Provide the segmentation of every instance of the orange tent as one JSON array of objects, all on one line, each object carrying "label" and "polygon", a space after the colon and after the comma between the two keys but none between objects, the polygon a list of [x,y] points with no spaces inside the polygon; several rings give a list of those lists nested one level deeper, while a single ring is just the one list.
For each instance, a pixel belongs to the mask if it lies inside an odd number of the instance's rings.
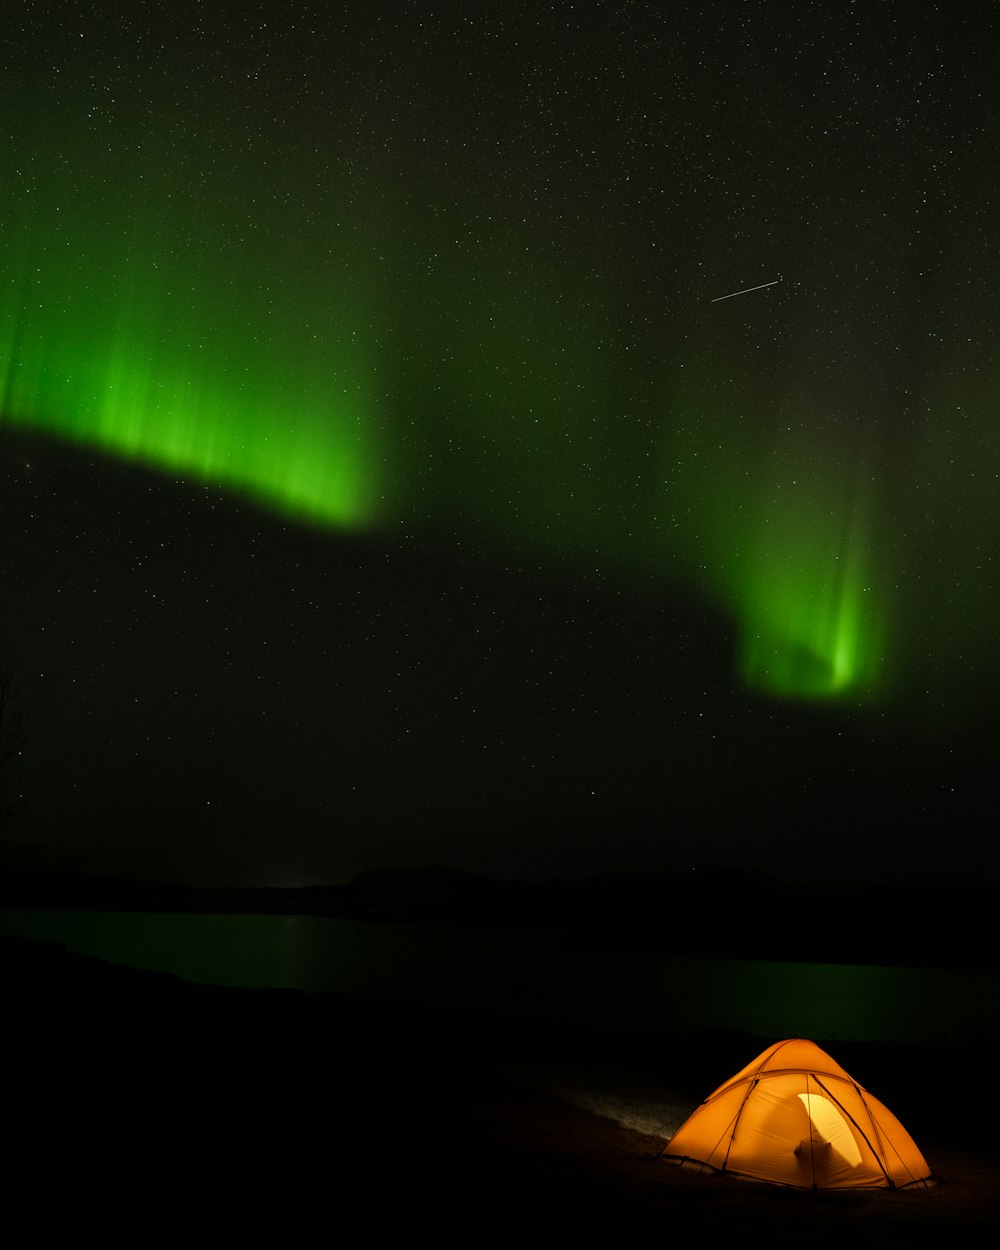
[{"label": "orange tent", "polygon": [[902,1187],[930,1179],[930,1169],[907,1131],[882,1103],[864,1090],[820,1048],[810,1041],[795,1039],[775,1043],[724,1084],[714,1091],[676,1132],[661,1154],[753,1179],[808,1188]]}]

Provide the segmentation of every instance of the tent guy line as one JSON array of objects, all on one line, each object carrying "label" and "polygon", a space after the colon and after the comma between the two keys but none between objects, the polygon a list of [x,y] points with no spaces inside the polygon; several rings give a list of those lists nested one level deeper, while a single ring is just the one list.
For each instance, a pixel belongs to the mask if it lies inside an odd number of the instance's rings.
[{"label": "tent guy line", "polygon": [[709,302],[719,302],[743,294],[763,289],[777,284],[781,280],[779,279],[750,288],[746,288],[714,299]]}]

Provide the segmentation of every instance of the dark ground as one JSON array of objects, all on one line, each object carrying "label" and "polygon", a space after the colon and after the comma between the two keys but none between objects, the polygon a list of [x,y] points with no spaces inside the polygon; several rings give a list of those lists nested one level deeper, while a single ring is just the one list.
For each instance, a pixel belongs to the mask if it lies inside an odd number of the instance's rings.
[{"label": "dark ground", "polygon": [[395,1237],[461,1244],[504,1238],[628,1238],[630,1242],[747,1232],[777,1245],[936,1246],[993,1245],[1000,1226],[1000,1156],[992,1130],[991,1044],[953,1050],[833,1043],[833,1056],[898,1115],[919,1144],[937,1179],[921,1192],[818,1195],[695,1173],[655,1157],[674,1123],[771,1040],[734,1033],[633,1036],[542,1029],[530,1022],[298,991],[221,989],[111,966],[57,948],[4,939],[0,945],[4,1008],[5,1104],[4,1175],[12,1204],[30,1214],[36,1237],[68,1228],[143,1241],[175,1224],[199,1237],[215,1226],[228,1237],[243,1232],[293,1237],[317,1231],[380,1243]]}]

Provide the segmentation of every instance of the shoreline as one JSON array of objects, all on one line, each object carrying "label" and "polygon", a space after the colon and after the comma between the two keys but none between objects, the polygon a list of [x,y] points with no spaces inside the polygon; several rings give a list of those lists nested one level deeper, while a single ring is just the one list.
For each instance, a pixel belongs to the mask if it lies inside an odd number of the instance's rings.
[{"label": "shoreline", "polygon": [[1000,1226],[1000,1153],[966,1082],[993,1049],[830,1043],[830,1054],[899,1116],[925,1154],[938,1182],[924,1194],[849,1192],[817,1195],[697,1172],[656,1159],[649,1123],[666,1106],[685,1113],[762,1048],[762,1039],[735,1030],[624,1035],[340,994],[312,996],[293,990],[234,990],[194,985],[175,977],[110,967],[86,957],[3,944],[3,981],[13,1029],[9,1030],[10,1130],[29,1158],[57,1133],[61,1148],[45,1169],[45,1184],[92,1185],[108,1170],[138,1193],[184,1206],[222,1193],[235,1183],[243,1195],[230,1220],[275,1201],[294,1219],[308,1206],[336,1220],[360,1216],[401,1234],[418,1211],[448,1238],[497,1222],[509,1229],[550,1218],[581,1234],[597,1220],[625,1221],[636,1236],[663,1230],[756,1230],[781,1245],[849,1236],[855,1245],[972,1244]]},{"label": "shoreline", "polygon": [[[29,910],[297,916],[375,923],[401,923],[571,934],[609,949],[650,942],[682,952],[726,958],[924,968],[993,969],[991,924],[993,888],[975,883],[888,887],[852,887],[817,884],[787,885],[757,874],[711,865],[700,871],[612,872],[574,882],[563,879],[498,881],[455,870],[428,867],[365,871],[345,884],[303,887],[246,887],[196,886],[0,864],[0,907]],[[961,916],[961,925],[937,928],[931,941],[926,936],[928,915]]]}]

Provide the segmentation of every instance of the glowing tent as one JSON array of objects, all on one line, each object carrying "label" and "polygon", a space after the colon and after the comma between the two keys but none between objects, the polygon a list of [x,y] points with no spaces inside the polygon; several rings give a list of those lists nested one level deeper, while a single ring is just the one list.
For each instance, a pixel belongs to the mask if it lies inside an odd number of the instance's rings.
[{"label": "glowing tent", "polygon": [[820,1048],[810,1041],[795,1039],[775,1043],[724,1084],[714,1091],[676,1132],[661,1154],[667,1157],[699,1163],[716,1170],[750,1178],[806,1188],[902,1187],[930,1179],[930,1169],[908,1132],[882,1103],[864,1090]]}]

